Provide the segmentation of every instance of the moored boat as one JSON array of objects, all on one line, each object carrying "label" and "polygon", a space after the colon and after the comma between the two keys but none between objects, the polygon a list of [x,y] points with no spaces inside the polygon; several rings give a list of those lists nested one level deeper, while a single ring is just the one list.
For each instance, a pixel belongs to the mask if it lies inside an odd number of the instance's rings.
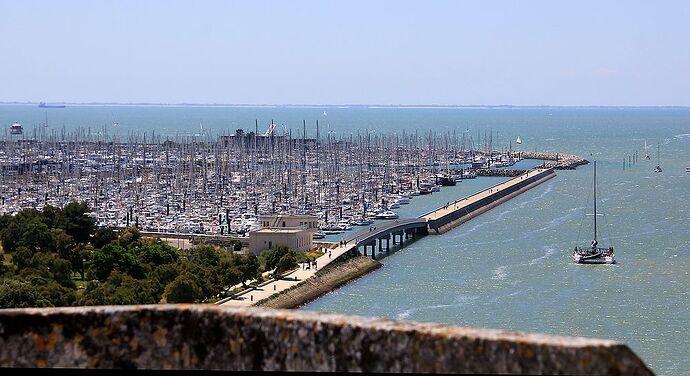
[{"label": "moored boat", "polygon": [[384,211],[384,212],[377,214],[376,217],[378,219],[396,219],[398,218],[398,214],[392,211]]}]

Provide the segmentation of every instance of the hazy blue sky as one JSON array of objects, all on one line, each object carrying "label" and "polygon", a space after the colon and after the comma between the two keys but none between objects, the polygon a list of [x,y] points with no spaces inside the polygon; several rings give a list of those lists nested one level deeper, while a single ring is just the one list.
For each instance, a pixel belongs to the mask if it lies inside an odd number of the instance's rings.
[{"label": "hazy blue sky", "polygon": [[0,0],[0,101],[141,102],[173,103],[338,104],[352,103],[403,104],[628,105],[690,105],[690,1],[362,1],[52,1]]}]

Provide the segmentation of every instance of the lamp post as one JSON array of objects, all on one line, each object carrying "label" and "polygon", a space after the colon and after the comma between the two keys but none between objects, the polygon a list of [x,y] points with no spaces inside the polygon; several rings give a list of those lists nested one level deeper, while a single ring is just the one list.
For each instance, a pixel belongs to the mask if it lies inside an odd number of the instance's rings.
[{"label": "lamp post", "polygon": [[85,280],[85,264],[86,260],[84,257],[82,260],[82,280]]}]

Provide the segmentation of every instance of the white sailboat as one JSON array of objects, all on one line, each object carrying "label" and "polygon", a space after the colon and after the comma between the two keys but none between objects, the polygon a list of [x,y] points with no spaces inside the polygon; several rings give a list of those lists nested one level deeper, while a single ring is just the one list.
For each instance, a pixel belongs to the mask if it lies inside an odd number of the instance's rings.
[{"label": "white sailboat", "polygon": [[650,158],[650,157],[647,151],[648,149],[647,142],[646,144],[646,140],[645,138],[645,143],[644,147],[645,153],[645,159],[649,160]]},{"label": "white sailboat", "polygon": [[594,236],[592,241],[590,247],[584,247],[576,246],[572,254],[573,259],[575,263],[586,264],[615,264],[615,256],[613,247],[603,248],[598,246],[597,233],[597,216],[596,193],[596,161],[594,161],[594,181],[593,185],[594,189]]}]

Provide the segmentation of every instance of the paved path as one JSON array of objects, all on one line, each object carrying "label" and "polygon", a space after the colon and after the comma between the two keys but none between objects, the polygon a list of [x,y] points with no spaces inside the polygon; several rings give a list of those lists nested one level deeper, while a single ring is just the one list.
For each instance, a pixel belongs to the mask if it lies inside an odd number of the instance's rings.
[{"label": "paved path", "polygon": [[469,205],[487,197],[499,191],[504,190],[514,185],[519,183],[523,180],[547,170],[548,169],[533,169],[535,170],[530,170],[523,174],[501,183],[485,189],[467,197],[451,202],[447,206],[445,206],[423,215],[420,217],[429,220],[435,220],[453,212],[461,209]]},{"label": "paved path", "polygon": [[[339,246],[333,249],[327,249],[325,254],[319,257],[316,261],[318,270],[313,268],[306,270],[300,268],[280,280],[272,282],[263,286],[254,289],[242,295],[236,297],[221,304],[223,306],[235,306],[239,307],[252,305],[258,301],[268,297],[274,294],[289,288],[313,276],[316,272],[324,267],[341,255],[357,246],[353,243],[346,246]],[[328,250],[331,250],[331,256],[328,255]]]}]

